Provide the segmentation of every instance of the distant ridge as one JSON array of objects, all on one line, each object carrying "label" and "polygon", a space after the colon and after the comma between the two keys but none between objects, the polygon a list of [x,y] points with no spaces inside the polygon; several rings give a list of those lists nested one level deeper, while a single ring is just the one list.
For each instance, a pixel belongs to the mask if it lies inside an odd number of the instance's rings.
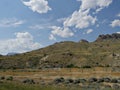
[{"label": "distant ridge", "polygon": [[8,53],[7,56],[11,56],[16,55],[19,53],[12,52],[10,53]]}]

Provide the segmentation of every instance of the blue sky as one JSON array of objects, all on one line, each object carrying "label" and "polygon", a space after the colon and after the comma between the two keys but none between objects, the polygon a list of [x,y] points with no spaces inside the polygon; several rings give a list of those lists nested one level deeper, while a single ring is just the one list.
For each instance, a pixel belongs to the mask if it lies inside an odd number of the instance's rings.
[{"label": "blue sky", "polygon": [[78,41],[81,39],[85,39],[89,41],[93,41],[97,38],[99,34],[103,34],[120,33],[120,0],[15,0],[13,1],[9,0],[1,0],[0,7],[0,12],[1,10],[0,17],[0,54],[6,54],[10,52],[14,52],[21,53],[33,50],[47,46],[60,41],[68,41],[66,40],[73,41]]}]

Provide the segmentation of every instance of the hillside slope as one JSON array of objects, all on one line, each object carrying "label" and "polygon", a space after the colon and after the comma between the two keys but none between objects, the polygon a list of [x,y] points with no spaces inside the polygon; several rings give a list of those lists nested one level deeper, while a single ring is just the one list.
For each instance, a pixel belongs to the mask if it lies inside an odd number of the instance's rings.
[{"label": "hillside slope", "polygon": [[37,50],[21,54],[10,56],[0,56],[0,69],[16,69],[33,68],[33,69],[40,68],[58,68],[69,67],[67,68],[74,67],[84,67],[82,68],[91,67],[120,67],[120,34],[114,34],[110,35],[106,34],[108,35],[100,35],[95,42],[87,42],[86,40],[82,40],[79,42],[66,41],[62,42],[56,43],[47,47]]}]

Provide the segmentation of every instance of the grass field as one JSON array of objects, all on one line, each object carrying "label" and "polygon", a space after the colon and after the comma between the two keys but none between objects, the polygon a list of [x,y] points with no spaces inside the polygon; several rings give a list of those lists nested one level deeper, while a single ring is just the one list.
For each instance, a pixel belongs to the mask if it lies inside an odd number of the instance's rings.
[{"label": "grass field", "polygon": [[[66,86],[59,85],[61,86],[57,85],[57,86],[47,84],[45,85],[41,85],[40,83],[44,81],[46,83],[48,83],[52,81],[57,78],[62,77],[66,78],[64,79],[68,79],[70,78],[75,80],[76,79],[83,78],[87,79],[93,77],[100,78],[105,77],[116,78],[120,78],[120,72],[111,71],[113,70],[109,67],[104,68],[100,67],[95,67],[97,68],[69,68],[46,69],[42,70],[38,69],[27,69],[21,70],[23,69],[15,70],[0,70],[0,76],[4,76],[6,78],[10,76],[14,77],[13,78],[13,81],[9,81],[5,80],[1,83],[0,84],[0,90],[100,90],[95,86],[96,84],[93,86],[97,88],[89,88],[91,87],[87,88],[77,87],[71,85],[66,87]],[[39,84],[25,84],[21,83],[21,82],[26,79],[32,79],[37,83]],[[103,90],[112,90],[112,88],[108,88],[110,87],[106,88],[101,89]],[[106,83],[106,85],[112,86],[113,84]],[[116,88],[115,90],[117,90]]]},{"label": "grass field", "polygon": [[[48,86],[43,86],[45,87],[41,86],[43,87],[36,85],[26,85],[22,84],[8,83],[1,83],[0,86],[0,90],[63,90],[63,88],[52,87]],[[66,89],[64,88],[64,90],[68,90]]]},{"label": "grass field", "polygon": [[[0,83],[0,90],[98,90],[100,89],[88,88],[72,87],[62,87],[48,86],[44,86],[32,85],[28,85],[16,83],[9,83],[11,82],[7,83],[9,82],[3,82],[5,83]],[[110,88],[104,88],[106,89],[101,89],[104,90],[113,90]]]},{"label": "grass field", "polygon": [[97,68],[86,68],[88,69],[84,68],[86,69],[80,68],[67,68],[57,69],[59,68],[55,69],[47,69],[41,70],[35,69],[31,69],[21,70],[23,69],[15,70],[1,70],[0,72],[0,76],[13,76],[15,79],[20,78],[25,78],[29,77],[27,78],[40,79],[51,80],[58,77],[71,78],[83,78],[98,77],[96,78],[103,77],[108,77],[119,78],[120,76],[120,72],[112,71],[113,70],[109,67],[104,68],[100,67],[95,67]]}]

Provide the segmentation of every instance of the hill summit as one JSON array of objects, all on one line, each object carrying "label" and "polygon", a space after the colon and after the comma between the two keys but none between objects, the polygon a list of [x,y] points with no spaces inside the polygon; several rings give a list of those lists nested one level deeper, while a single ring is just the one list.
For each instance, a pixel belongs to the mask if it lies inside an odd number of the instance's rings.
[{"label": "hill summit", "polygon": [[96,41],[102,41],[110,39],[117,40],[115,39],[120,39],[120,34],[116,33],[112,33],[114,34],[108,34],[104,35],[103,33],[103,35],[99,35]]}]

